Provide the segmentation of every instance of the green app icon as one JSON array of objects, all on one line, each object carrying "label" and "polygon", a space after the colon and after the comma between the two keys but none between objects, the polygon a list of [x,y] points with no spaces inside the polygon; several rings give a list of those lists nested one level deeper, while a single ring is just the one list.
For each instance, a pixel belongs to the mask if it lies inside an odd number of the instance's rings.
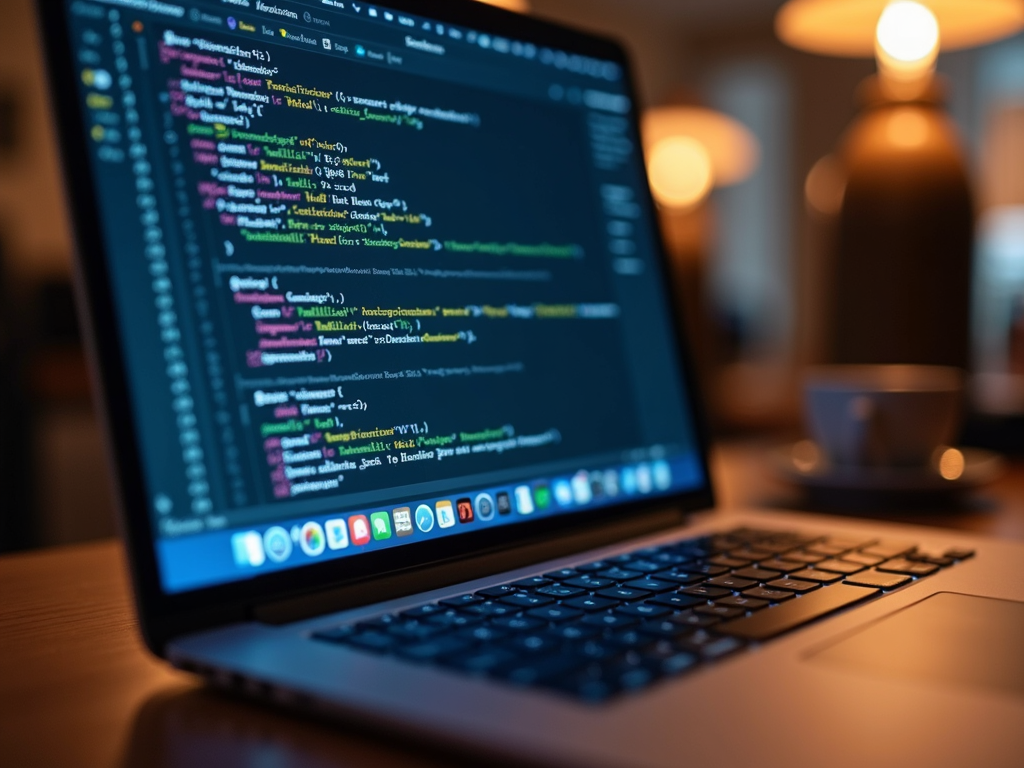
[{"label": "green app icon", "polygon": [[371,514],[370,519],[371,529],[374,540],[381,540],[388,539],[392,536],[390,517],[387,512],[376,512]]},{"label": "green app icon", "polygon": [[534,488],[534,497],[536,505],[538,509],[545,509],[550,505],[551,499],[550,488],[546,485],[539,485]]}]

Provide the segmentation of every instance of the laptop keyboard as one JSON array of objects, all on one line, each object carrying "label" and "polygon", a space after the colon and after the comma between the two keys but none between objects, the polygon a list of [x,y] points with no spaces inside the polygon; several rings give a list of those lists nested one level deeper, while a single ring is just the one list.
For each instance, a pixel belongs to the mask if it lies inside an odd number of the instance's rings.
[{"label": "laptop keyboard", "polygon": [[910,544],[742,528],[720,534],[684,540],[558,570],[314,633],[315,639],[524,686],[540,687],[596,703],[711,664],[752,644],[769,640],[837,610],[874,598],[974,555],[969,549],[927,553]]}]

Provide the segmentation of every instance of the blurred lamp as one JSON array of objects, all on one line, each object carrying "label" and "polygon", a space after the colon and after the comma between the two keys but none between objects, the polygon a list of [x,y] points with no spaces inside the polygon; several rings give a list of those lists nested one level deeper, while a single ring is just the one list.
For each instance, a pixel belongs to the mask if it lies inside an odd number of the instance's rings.
[{"label": "blurred lamp", "polygon": [[742,181],[752,173],[758,164],[760,151],[757,140],[745,126],[721,113],[706,108],[669,106],[647,110],[643,116],[642,129],[649,178],[655,200],[661,207],[676,210],[689,210],[699,205],[715,186],[728,186]]},{"label": "blurred lamp", "polygon": [[967,48],[999,39],[1024,29],[1024,0],[787,0],[775,17],[778,38],[796,48],[813,53],[849,57],[875,57],[879,76],[867,79],[859,91],[862,108],[833,154],[815,164],[804,186],[810,208],[836,219],[835,263],[828,295],[829,361],[844,363],[930,363],[967,367],[969,360],[970,291],[973,230],[973,198],[957,130],[942,108],[942,84],[934,78],[938,51]]}]

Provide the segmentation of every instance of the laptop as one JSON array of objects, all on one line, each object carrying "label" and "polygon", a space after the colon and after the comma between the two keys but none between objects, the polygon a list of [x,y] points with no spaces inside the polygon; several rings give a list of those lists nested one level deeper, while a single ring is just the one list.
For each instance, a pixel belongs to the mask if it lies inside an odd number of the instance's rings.
[{"label": "laptop", "polygon": [[563,766],[1020,765],[1024,751],[1024,545],[935,530],[795,514],[714,510],[701,408],[680,334],[637,134],[637,104],[623,50],[607,40],[470,2],[309,0],[65,0],[40,5],[78,249],[78,281],[116,477],[141,633],[151,652],[222,687],[286,707],[442,744],[478,758]]}]

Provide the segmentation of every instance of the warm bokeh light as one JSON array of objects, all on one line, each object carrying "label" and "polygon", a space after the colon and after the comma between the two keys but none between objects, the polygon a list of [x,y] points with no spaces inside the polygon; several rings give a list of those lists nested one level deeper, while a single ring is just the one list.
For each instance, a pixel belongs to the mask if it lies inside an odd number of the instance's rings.
[{"label": "warm bokeh light", "polygon": [[648,158],[659,141],[670,137],[687,136],[697,140],[706,150],[710,157],[714,186],[727,186],[745,180],[757,167],[760,157],[759,145],[753,133],[742,124],[724,114],[707,108],[686,106],[666,106],[645,110],[642,121],[643,141]]},{"label": "warm bokeh light", "polygon": [[841,208],[845,191],[845,176],[840,161],[835,156],[830,154],[819,159],[810,170],[805,181],[805,196],[808,204],[818,212],[827,215],[837,215]]},{"label": "warm bokeh light", "polygon": [[659,204],[673,208],[691,208],[703,200],[711,190],[714,179],[711,157],[706,147],[698,140],[689,136],[669,136],[655,143],[650,152],[648,163],[648,172],[653,195]]},{"label": "warm bokeh light", "polygon": [[876,38],[879,48],[891,59],[908,64],[914,64],[934,57],[938,50],[940,35],[938,22],[934,14],[925,6],[912,0],[897,0],[888,5],[881,14],[876,29]]},{"label": "warm bokeh light", "polygon": [[525,14],[530,12],[531,8],[528,0],[477,0],[481,2],[508,10]]},{"label": "warm bokeh light", "polygon": [[947,480],[957,480],[963,475],[966,464],[964,455],[960,450],[953,448],[948,448],[941,454],[938,464],[938,468],[941,476]]},{"label": "warm bokeh light", "polygon": [[883,88],[890,97],[903,100],[914,100],[926,89],[934,71],[939,49],[940,37],[939,24],[934,14],[923,4],[909,0],[895,0],[886,7],[880,16],[876,30],[876,55]]},{"label": "warm bokeh light", "polygon": [[[776,33],[782,41],[795,48],[819,54],[856,57],[871,57],[875,54],[876,30],[880,16],[889,4],[889,0],[789,0],[780,9],[775,18]],[[921,0],[936,18],[940,29],[942,51],[973,47],[1006,37],[1024,29],[1024,2],[1020,0]]]},{"label": "warm bokeh light", "polygon": [[923,111],[914,106],[907,106],[896,109],[888,118],[885,130],[886,137],[890,143],[902,149],[913,149],[921,147],[927,143],[929,136],[929,119]]},{"label": "warm bokeh light", "polygon": [[817,444],[810,440],[801,440],[794,444],[791,450],[792,461],[797,470],[804,473],[808,473],[818,469],[821,462],[821,452]]}]

